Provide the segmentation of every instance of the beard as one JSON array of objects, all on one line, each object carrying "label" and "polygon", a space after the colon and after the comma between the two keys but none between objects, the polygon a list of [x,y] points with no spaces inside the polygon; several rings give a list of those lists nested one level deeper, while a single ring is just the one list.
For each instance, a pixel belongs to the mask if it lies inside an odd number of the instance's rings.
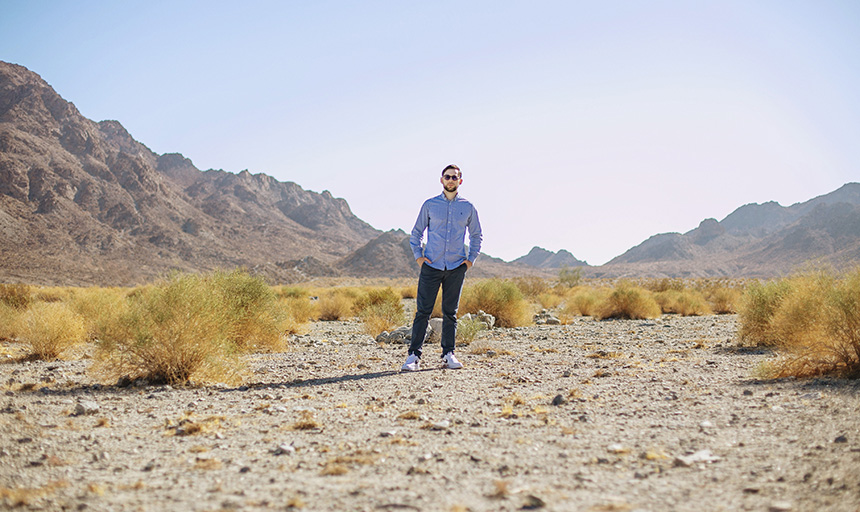
[{"label": "beard", "polygon": [[444,184],[444,189],[449,192],[454,192],[458,190],[459,183],[455,181],[450,183],[450,181]]}]

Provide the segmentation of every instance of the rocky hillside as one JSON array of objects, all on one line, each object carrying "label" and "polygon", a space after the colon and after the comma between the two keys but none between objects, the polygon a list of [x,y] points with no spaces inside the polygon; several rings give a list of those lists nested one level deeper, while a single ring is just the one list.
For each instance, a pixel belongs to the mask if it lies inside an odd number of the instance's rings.
[{"label": "rocky hillside", "polygon": [[774,202],[743,205],[721,221],[706,219],[696,228],[686,233],[668,233],[656,235],[600,267],[591,270],[588,275],[607,276],[630,275],[678,276],[771,276],[787,273],[809,262],[828,264],[839,267],[860,263],[860,183],[849,183],[835,191],[786,208]]},{"label": "rocky hillside", "polygon": [[0,61],[0,245],[0,280],[48,284],[99,284],[126,285],[147,281],[172,269],[195,270],[243,266],[281,282],[303,278],[302,269],[318,268],[306,262],[334,263],[378,236],[380,232],[354,216],[345,200],[308,191],[293,183],[283,183],[263,174],[231,173],[215,170],[200,172],[189,160],[178,154],[158,155],[136,140],[116,121],[94,122],[82,116],[72,103],[65,101],[41,77],[22,67]]},{"label": "rocky hillside", "polygon": [[512,261],[515,264],[526,265],[539,268],[556,269],[567,267],[587,266],[587,263],[576,258],[569,252],[563,249],[558,251],[557,253],[535,246],[531,250],[528,254]]}]

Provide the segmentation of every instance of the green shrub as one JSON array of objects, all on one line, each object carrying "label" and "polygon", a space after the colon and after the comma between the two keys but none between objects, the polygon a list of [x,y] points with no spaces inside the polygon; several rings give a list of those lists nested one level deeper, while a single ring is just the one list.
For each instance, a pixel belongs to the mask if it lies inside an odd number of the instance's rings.
[{"label": "green shrub", "polygon": [[503,327],[515,327],[525,325],[530,321],[530,313],[528,304],[525,300],[521,291],[514,283],[497,279],[489,279],[465,288],[462,295],[460,306],[460,313],[476,313],[481,310],[492,315],[496,318],[496,326]]},{"label": "green shrub", "polygon": [[530,299],[535,299],[542,294],[547,292],[550,288],[548,283],[542,278],[534,276],[516,277],[512,281],[524,296]]},{"label": "green shrub", "polygon": [[53,360],[59,358],[63,353],[77,345],[84,343],[86,339],[86,328],[83,318],[64,303],[41,303],[34,304],[21,315],[18,327],[20,340],[30,346],[30,352],[33,357],[44,360]]},{"label": "green shrub", "polygon": [[660,307],[663,313],[674,314],[679,314],[683,316],[699,316],[711,314],[712,312],[708,303],[703,294],[697,290],[685,289],[680,291],[675,289],[670,288],[653,294],[654,299]]},{"label": "green shrub", "polygon": [[661,313],[660,307],[648,291],[642,288],[637,287],[628,281],[622,280],[615,287],[595,308],[594,317],[599,320],[610,318],[631,319],[642,319],[659,317]]},{"label": "green shrub", "polygon": [[475,339],[479,332],[486,329],[486,324],[475,317],[467,319],[459,319],[457,323],[456,336],[457,342],[462,345],[467,346]]},{"label": "green shrub", "polygon": [[570,268],[568,267],[563,267],[559,272],[558,281],[563,287],[572,288],[579,286],[582,280],[582,267],[576,267]]}]

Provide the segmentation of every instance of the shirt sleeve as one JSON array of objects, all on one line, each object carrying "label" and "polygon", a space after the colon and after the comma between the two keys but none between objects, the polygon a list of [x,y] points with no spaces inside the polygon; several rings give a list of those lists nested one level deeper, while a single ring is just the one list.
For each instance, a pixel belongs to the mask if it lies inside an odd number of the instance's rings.
[{"label": "shirt sleeve", "polygon": [[425,201],[422,205],[417,219],[411,233],[410,240],[410,244],[415,260],[423,257],[422,239],[423,235],[429,224],[429,201]]},{"label": "shirt sleeve", "polygon": [[468,225],[470,245],[469,243],[469,253],[468,260],[474,264],[480,252],[482,241],[482,230],[479,219],[477,210],[473,206],[471,215]]}]

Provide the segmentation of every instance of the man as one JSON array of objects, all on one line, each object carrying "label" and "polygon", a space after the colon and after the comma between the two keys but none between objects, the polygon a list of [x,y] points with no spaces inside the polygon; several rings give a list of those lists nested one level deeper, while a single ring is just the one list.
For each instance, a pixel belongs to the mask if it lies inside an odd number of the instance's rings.
[{"label": "man", "polygon": [[[443,362],[451,369],[458,369],[463,367],[454,355],[457,314],[460,296],[466,271],[474,264],[480,251],[482,239],[481,227],[476,209],[470,202],[458,194],[458,189],[462,182],[462,173],[457,165],[449,165],[443,169],[441,181],[443,193],[424,202],[411,234],[410,243],[415,258],[420,267],[420,273],[417,295],[417,309],[413,323],[412,336],[407,359],[402,367],[403,371],[418,371],[428,323],[440,286],[442,290],[442,306],[443,318],[441,338]],[[468,255],[464,243],[467,228],[469,232]],[[421,242],[426,229],[427,241],[423,248]]]}]

